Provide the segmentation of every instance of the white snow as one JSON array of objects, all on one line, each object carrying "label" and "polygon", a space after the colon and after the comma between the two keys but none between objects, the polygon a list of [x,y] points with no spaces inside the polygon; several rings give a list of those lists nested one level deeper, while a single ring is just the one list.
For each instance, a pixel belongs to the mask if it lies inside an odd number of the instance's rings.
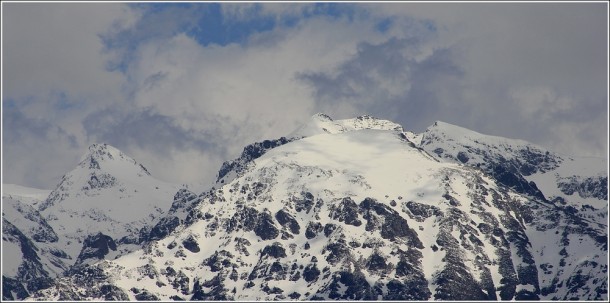
[{"label": "white snow", "polygon": [[50,190],[33,188],[29,187],[22,186],[14,184],[2,184],[2,191],[3,195],[13,195],[41,200],[45,199],[49,194],[52,191]]},{"label": "white snow", "polygon": [[16,276],[18,269],[21,264],[22,257],[21,248],[18,242],[14,238],[14,241],[4,241],[4,237],[3,235],[2,248],[2,276],[12,277]]},{"label": "white snow", "polygon": [[[410,247],[402,241],[392,242],[382,238],[379,231],[365,231],[366,220],[360,214],[361,226],[341,224],[331,218],[331,210],[347,196],[359,203],[369,197],[399,212],[417,234],[423,245],[422,269],[433,298],[436,290],[435,277],[447,265],[442,260],[447,251],[440,247],[435,253],[431,248],[436,242],[439,232],[439,218],[432,216],[422,222],[415,221],[405,206],[408,201],[434,206],[444,212],[456,207],[469,217],[458,222],[476,230],[483,217],[475,214],[471,196],[475,194],[475,184],[489,191],[501,191],[492,179],[477,169],[449,161],[445,162],[435,160],[429,155],[437,146],[457,155],[465,146],[485,148],[496,156],[513,157],[520,148],[539,148],[524,141],[483,135],[439,121],[422,135],[405,132],[399,124],[366,116],[334,121],[326,115],[318,114],[311,121],[288,136],[296,140],[271,150],[249,164],[247,171],[223,186],[209,192],[215,199],[205,199],[199,207],[200,214],[213,214],[212,218],[199,220],[189,226],[182,226],[165,238],[151,243],[145,248],[102,262],[113,283],[126,290],[133,287],[147,289],[164,301],[174,294],[189,299],[172,287],[170,280],[162,273],[169,265],[189,278],[191,291],[195,280],[205,281],[220,273],[212,271],[202,262],[215,253],[225,250],[234,256],[231,261],[237,263],[238,280],[223,279],[224,287],[238,300],[274,300],[279,298],[260,290],[261,285],[281,288],[285,297],[293,291],[301,293],[301,300],[326,285],[332,277],[325,276],[327,267],[331,273],[343,268],[351,268],[354,264],[345,260],[333,266],[326,259],[326,247],[343,239],[346,243],[357,242],[361,245],[350,250],[354,259],[368,259],[374,251],[387,257],[387,262],[398,264],[397,250],[407,251]],[[153,220],[169,208],[171,197],[177,189],[154,180],[132,160],[117,150],[95,146],[91,152],[99,156],[101,169],[116,178],[116,183],[109,188],[81,190],[91,179],[90,158],[84,157],[79,168],[68,174],[57,190],[57,199],[44,211],[64,238],[62,245],[80,247],[76,244],[90,228],[100,228],[114,237]],[[273,240],[264,241],[252,231],[241,230],[227,234],[222,224],[243,207],[250,207],[273,216],[280,210],[288,211],[299,223],[301,233],[283,239],[279,236]],[[281,281],[254,279],[255,287],[245,289],[245,279],[259,262],[270,265],[274,260],[261,259],[261,251],[273,242],[279,242],[288,255],[277,260],[284,265],[308,266],[315,255],[320,273],[317,281],[289,281],[289,276]],[[525,226],[536,264],[559,263],[557,248],[562,235]],[[589,238],[571,238],[568,267],[561,277],[565,278],[586,260],[602,260],[603,256],[595,256],[596,243]],[[530,180],[540,180],[540,189],[552,191],[551,175],[577,172],[572,166],[581,167],[583,175],[592,171],[581,166],[594,164],[561,156],[561,167],[548,172],[530,176]],[[449,233],[458,241],[466,268],[476,280],[480,280],[480,271],[474,263],[477,254],[460,246],[471,241],[467,238],[462,239],[458,228]],[[495,247],[481,234],[482,250],[491,262],[489,267],[494,285],[498,288],[501,279]],[[322,231],[310,240],[305,237],[305,230],[309,222],[337,224],[338,229],[327,236]],[[498,221],[501,215],[515,216],[514,210],[506,213],[493,206],[490,194],[479,207]],[[305,191],[313,196],[314,210],[295,212],[295,201]],[[365,278],[372,284],[394,278],[392,272],[387,275],[366,272]],[[559,271],[555,266],[548,275],[539,271],[542,287],[546,286]],[[194,238],[200,248],[200,252],[191,252],[181,244],[188,238]],[[252,245],[246,246],[249,256],[236,251],[237,238],[246,239]],[[160,275],[152,279],[139,273],[145,265],[151,265]],[[508,196],[518,204],[531,202],[511,191]],[[423,150],[412,145],[425,144],[433,135],[443,139],[433,142]],[[517,256],[515,247],[511,244],[515,268],[521,266],[522,258]],[[461,204],[452,207],[443,196],[447,192]],[[265,185],[255,196],[247,197],[259,182]],[[521,285],[518,289],[534,290],[532,285]],[[485,160],[475,157],[471,161],[477,163]],[[132,300],[136,297],[130,291],[126,291]],[[393,200],[398,204],[393,208],[389,202]],[[175,241],[175,248],[167,248]],[[305,251],[304,243],[311,247]]]}]

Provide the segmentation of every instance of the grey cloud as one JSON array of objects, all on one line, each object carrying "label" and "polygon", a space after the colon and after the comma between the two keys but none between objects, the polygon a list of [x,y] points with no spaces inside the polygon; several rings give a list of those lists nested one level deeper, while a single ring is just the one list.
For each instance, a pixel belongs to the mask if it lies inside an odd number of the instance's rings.
[{"label": "grey cloud", "polygon": [[196,149],[203,152],[226,155],[226,149],[220,143],[213,133],[204,133],[199,131],[187,130],[175,125],[174,118],[147,111],[124,112],[117,109],[106,109],[89,115],[82,121],[90,141],[99,141],[108,143],[120,149],[129,150],[135,145],[160,157],[168,157],[173,150]]},{"label": "grey cloud", "polygon": [[3,142],[2,146],[3,168],[3,183],[23,184],[39,188],[50,189],[54,187],[63,174],[67,172],[65,168],[76,164],[80,156],[80,147],[75,137],[62,128],[41,119],[36,119],[28,117],[19,109],[4,106],[2,114],[3,118]]},{"label": "grey cloud", "polygon": [[452,95],[463,83],[464,72],[456,62],[451,49],[435,49],[425,59],[417,61],[416,57],[427,44],[417,38],[401,39],[395,37],[378,44],[361,43],[355,56],[338,67],[338,72],[333,75],[321,72],[300,74],[298,79],[311,86],[314,96],[321,105],[327,104],[331,105],[340,102],[347,102],[355,106],[360,113],[367,113],[393,120],[415,130],[422,130],[443,114],[459,112],[466,114],[472,110],[467,103],[463,103],[459,95]]},{"label": "grey cloud", "polygon": [[383,89],[382,83],[402,82],[397,87],[398,91],[407,90],[409,84],[406,80],[410,77],[410,69],[414,61],[402,53],[411,46],[416,48],[416,44],[406,39],[392,38],[380,44],[373,44],[364,42],[359,44],[357,53],[354,57],[343,63],[338,68],[338,72],[335,76],[322,72],[306,72],[298,74],[297,78],[312,87],[314,95],[318,102],[331,102],[348,99],[359,106],[376,102],[384,102],[389,101],[391,93]]},{"label": "grey cloud", "polygon": [[[478,5],[474,4],[454,5],[450,8],[434,5],[403,4],[381,5],[383,14],[373,14],[377,17],[391,16],[392,20],[387,31],[396,37],[377,44],[362,44],[356,55],[329,72],[310,72],[300,75],[299,80],[308,85],[321,108],[340,108],[342,104],[350,104],[356,113],[369,113],[396,121],[412,131],[421,132],[435,120],[443,120],[484,133],[522,139],[567,153],[603,156],[607,154],[607,46],[607,17],[599,5],[554,5],[550,4]],[[427,32],[397,25],[405,18],[425,18],[437,32]],[[528,88],[551,91],[551,100],[539,99],[546,97],[532,95],[523,100],[515,100],[513,91]],[[412,33],[414,38],[431,36],[434,38],[406,43],[399,43],[405,30]],[[403,82],[405,89],[392,92],[387,83]],[[424,50],[418,55],[408,55],[409,47]]]},{"label": "grey cloud", "polygon": [[138,46],[146,43],[150,43],[155,40],[161,40],[168,39],[177,34],[197,27],[200,11],[196,5],[178,6],[169,6],[163,9],[155,9],[154,6],[143,5],[131,7],[142,15],[135,24],[127,27],[119,26],[113,27],[107,31],[98,35],[103,43],[105,52],[115,55],[112,59],[107,61],[107,68],[111,70],[117,69],[122,70],[126,69],[129,62],[133,60]]},{"label": "grey cloud", "polygon": [[[149,166],[154,164],[168,182],[183,177],[181,170],[192,169],[189,176],[195,181],[214,173],[221,161],[238,155],[245,143],[287,134],[309,115],[323,110],[338,119],[366,113],[396,121],[412,131],[421,132],[435,120],[443,120],[484,133],[528,140],[537,144],[576,153],[607,154],[607,13],[605,4],[439,4],[410,3],[350,5],[356,12],[340,18],[313,16],[302,6],[261,5],[260,15],[296,18],[296,26],[282,26],[249,36],[246,45],[204,47],[182,31],[198,26],[199,11],[186,6],[166,6],[154,11],[143,6],[70,4],[54,5],[31,4],[7,12],[21,4],[11,3],[4,7],[4,93],[15,99],[16,109],[4,106],[3,173],[7,181],[33,186],[52,187],[60,175],[73,167],[87,145],[96,141],[107,141]],[[64,111],[50,105],[50,92],[64,92],[76,107]],[[548,100],[537,99],[536,90],[552,92]],[[236,17],[250,18],[248,10],[234,12]],[[382,31],[374,29],[382,20],[387,20]],[[28,104],[31,93],[38,97]],[[124,72],[108,72],[107,67]],[[30,41],[41,47],[32,49]],[[191,168],[193,160],[201,166]]]},{"label": "grey cloud", "polygon": [[168,77],[168,72],[159,71],[159,72],[153,74],[144,79],[143,85],[142,85],[144,89],[150,89],[158,85],[165,79]]}]

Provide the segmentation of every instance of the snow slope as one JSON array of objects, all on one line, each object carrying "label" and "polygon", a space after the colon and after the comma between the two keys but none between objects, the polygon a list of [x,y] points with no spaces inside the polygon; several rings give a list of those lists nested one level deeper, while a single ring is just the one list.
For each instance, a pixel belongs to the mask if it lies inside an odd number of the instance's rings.
[{"label": "snow slope", "polygon": [[41,215],[35,207],[49,195],[50,191],[24,187],[10,184],[3,184],[2,201],[2,278],[8,287],[3,286],[3,291],[11,293],[11,297],[2,297],[5,299],[27,297],[28,291],[32,292],[48,285],[52,279],[58,277],[67,267],[66,263],[70,262],[61,248],[56,245],[58,239],[57,235],[52,228]]},{"label": "snow slope", "polygon": [[160,217],[169,209],[174,193],[178,190],[177,186],[156,179],[140,164],[117,149],[107,144],[92,144],[75,169],[65,175],[58,186],[40,206],[40,211],[59,236],[61,244],[72,258],[76,259],[82,247],[82,243],[87,236],[101,232],[119,242],[122,238],[125,243],[136,243],[141,229]]},{"label": "snow slope", "polygon": [[521,141],[483,137],[439,122],[425,134],[406,133],[398,124],[365,116],[352,119],[334,121],[327,116],[317,114],[310,122],[282,140],[268,141],[245,148],[242,157],[221,167],[218,187],[198,196],[184,191],[176,195],[172,207],[184,211],[159,238],[152,239],[141,249],[112,260],[102,260],[58,281],[57,287],[38,292],[34,297],[40,299],[223,300],[351,299],[426,300],[570,299],[607,300],[607,223],[601,220],[585,218],[553,203],[523,177],[555,170],[567,160]]},{"label": "snow slope", "polygon": [[3,284],[3,292],[10,293],[13,298],[22,298],[32,292],[48,286],[49,279],[61,276],[75,265],[96,261],[100,258],[113,258],[126,252],[140,248],[140,231],[145,231],[156,223],[169,209],[178,186],[157,180],[140,164],[117,149],[107,144],[92,144],[75,169],[64,175],[59,185],[52,191],[32,189],[4,183],[2,200],[3,218],[3,247],[3,277],[8,284]]},{"label": "snow slope", "polygon": [[47,190],[41,189],[31,188],[13,184],[2,184],[2,197],[12,197],[22,202],[30,205],[36,207],[40,202],[45,200],[50,194],[51,190]]}]

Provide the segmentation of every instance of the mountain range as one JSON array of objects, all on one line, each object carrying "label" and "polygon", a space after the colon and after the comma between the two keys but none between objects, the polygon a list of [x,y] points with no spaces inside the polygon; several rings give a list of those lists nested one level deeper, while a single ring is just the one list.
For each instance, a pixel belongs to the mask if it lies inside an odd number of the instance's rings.
[{"label": "mountain range", "polygon": [[4,300],[323,300],[608,300],[608,175],[606,159],[566,156],[521,140],[485,135],[454,125],[438,121],[421,133],[410,132],[394,122],[367,116],[335,121],[325,114],[316,114],[304,125],[283,137],[247,145],[239,157],[221,165],[215,183],[202,193],[157,180],[141,164],[108,144],[92,144],[75,169],[65,175],[52,192],[3,184],[2,296]]}]

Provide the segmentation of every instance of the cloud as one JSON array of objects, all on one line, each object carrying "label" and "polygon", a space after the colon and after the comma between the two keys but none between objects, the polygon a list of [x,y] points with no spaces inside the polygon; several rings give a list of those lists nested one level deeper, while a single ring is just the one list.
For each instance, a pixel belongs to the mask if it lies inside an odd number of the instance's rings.
[{"label": "cloud", "polygon": [[[307,88],[300,83],[296,76],[300,71],[325,69],[349,56],[359,41],[359,35],[372,29],[366,28],[367,24],[353,24],[348,21],[323,18],[313,18],[308,22],[292,29],[279,29],[258,35],[246,46],[236,44],[203,46],[187,35],[178,35],[161,43],[142,44],[138,50],[137,59],[133,61],[127,72],[128,78],[139,81],[131,83],[135,89],[132,102],[139,108],[150,108],[153,112],[174,118],[183,129],[204,131],[213,128],[224,136],[229,146],[236,144],[232,151],[238,150],[254,138],[260,139],[285,135],[286,129],[295,128],[311,114],[315,113],[315,105]],[[243,129],[236,134],[222,133],[226,130],[232,133],[236,126]],[[156,81],[154,86],[149,85],[151,79],[159,79],[162,74],[162,80]],[[319,41],[314,46],[311,41]],[[261,40],[261,35],[268,38]]]},{"label": "cloud", "polygon": [[87,113],[120,101],[122,97],[121,90],[123,74],[110,72],[105,67],[107,58],[102,52],[102,44],[97,35],[113,26],[129,26],[136,17],[127,7],[117,4],[15,3],[3,4],[3,81],[2,85],[3,101],[3,177],[5,181],[26,185],[50,188],[56,185],[62,175],[76,165],[87,144],[81,120]]},{"label": "cloud", "polygon": [[185,4],[164,4],[134,5],[130,6],[130,12],[138,17],[132,22],[128,24],[116,24],[98,35],[103,45],[104,52],[111,56],[106,62],[107,67],[112,70],[117,69],[124,71],[124,70],[134,58],[134,53],[141,44],[161,42],[183,32],[194,30],[198,28],[200,16],[205,10],[197,6],[187,3]]},{"label": "cloud", "polygon": [[[356,57],[342,63],[336,70],[323,73],[311,73],[303,79],[312,87],[318,100],[350,95],[353,112],[365,110],[382,112],[381,116],[390,117],[413,131],[421,131],[435,120],[442,120],[489,134],[524,139],[567,153],[606,156],[607,152],[606,126],[607,122],[607,17],[604,4],[597,3],[585,4],[433,4],[393,3],[389,4],[362,4],[370,11],[372,19],[383,20],[383,30],[395,37],[409,35],[429,37],[427,41],[416,44],[424,47],[418,62],[408,61],[404,55],[395,65],[409,71],[403,75],[382,74],[381,80],[373,81],[379,76],[376,68],[356,70],[358,66],[369,59],[361,52]],[[405,46],[395,43],[373,45],[375,66],[382,66],[396,58],[387,54],[398,53]],[[386,85],[398,79],[405,85],[400,98],[380,82]],[[350,88],[357,83],[368,88],[359,93]],[[355,101],[373,98],[379,107]],[[348,100],[338,97],[339,103]],[[340,76],[327,76],[335,73]],[[369,79],[364,82],[357,79]]]},{"label": "cloud", "polygon": [[104,67],[107,62],[101,51],[102,44],[96,34],[106,30],[110,26],[127,25],[133,22],[134,14],[123,6],[116,4],[91,4],[43,3],[7,3],[3,8],[3,53],[4,57],[3,64],[3,97],[17,99],[30,96],[42,96],[52,93],[66,93],[74,96],[84,102],[90,99],[105,96],[112,98],[117,96],[116,91],[122,79],[120,74],[107,72]]},{"label": "cloud", "polygon": [[[603,4],[429,4],[417,3],[353,4],[200,3],[166,4],[73,4],[11,3],[4,5],[4,30],[3,137],[4,176],[16,183],[50,188],[57,183],[57,176],[71,169],[88,144],[100,141],[112,143],[147,166],[154,175],[171,182],[210,182],[222,161],[236,157],[247,143],[286,135],[316,112],[326,112],[336,119],[368,114],[396,121],[414,132],[422,131],[435,120],[442,120],[489,134],[524,139],[568,153],[604,156],[607,152],[607,26],[607,16]],[[46,172],[34,177],[34,170]]]},{"label": "cloud", "polygon": [[2,155],[3,159],[3,183],[23,184],[39,188],[49,188],[56,185],[68,168],[75,166],[79,159],[81,152],[74,152],[77,145],[76,138],[65,130],[40,119],[29,118],[22,112],[15,108],[4,106],[2,123],[3,131]]}]

